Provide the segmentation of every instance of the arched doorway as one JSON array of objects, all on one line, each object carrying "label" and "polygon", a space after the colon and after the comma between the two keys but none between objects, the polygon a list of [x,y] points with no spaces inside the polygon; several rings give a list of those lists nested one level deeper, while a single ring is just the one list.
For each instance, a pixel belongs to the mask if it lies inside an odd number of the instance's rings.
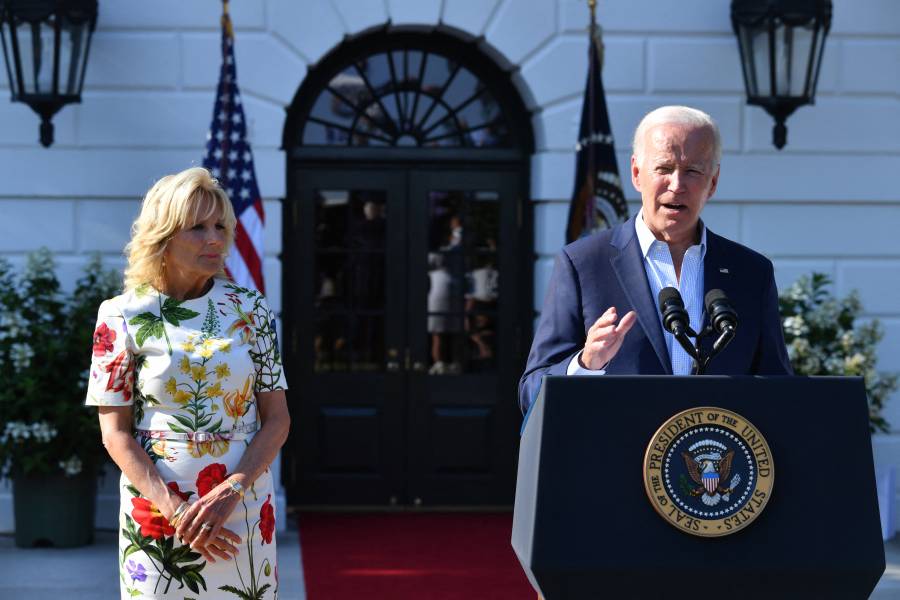
[{"label": "arched doorway", "polygon": [[289,111],[284,137],[288,184],[283,219],[284,348],[296,405],[292,441],[285,453],[285,478],[292,505],[501,505],[513,502],[519,420],[515,384],[523,366],[533,318],[531,225],[527,199],[528,161],[533,145],[529,116],[507,75],[471,43],[439,31],[424,33],[383,30],[349,39],[310,70]]}]

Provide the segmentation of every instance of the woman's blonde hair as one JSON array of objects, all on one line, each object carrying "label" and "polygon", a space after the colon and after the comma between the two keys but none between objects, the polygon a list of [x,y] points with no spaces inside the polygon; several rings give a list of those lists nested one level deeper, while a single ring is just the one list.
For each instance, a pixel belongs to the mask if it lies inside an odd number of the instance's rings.
[{"label": "woman's blonde hair", "polygon": [[[154,184],[143,199],[141,211],[131,228],[131,240],[124,249],[129,261],[125,270],[124,285],[125,292],[147,283],[158,287],[165,282],[165,270],[164,255],[169,240],[177,233],[219,213],[225,226],[226,240],[225,252],[229,251],[234,238],[236,219],[228,196],[206,168],[194,167],[162,178]],[[215,277],[226,277],[224,270],[220,270]]]}]

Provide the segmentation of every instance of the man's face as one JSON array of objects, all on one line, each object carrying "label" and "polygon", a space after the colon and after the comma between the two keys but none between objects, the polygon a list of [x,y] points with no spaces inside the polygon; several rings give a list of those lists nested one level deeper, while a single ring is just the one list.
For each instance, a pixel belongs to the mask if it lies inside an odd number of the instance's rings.
[{"label": "man's face", "polygon": [[645,223],[658,239],[676,243],[695,240],[699,216],[708,199],[714,194],[718,180],[719,168],[715,161],[713,133],[709,129],[679,124],[662,124],[651,128],[644,133],[642,157],[632,156],[631,165],[632,183],[642,198],[642,212]]}]

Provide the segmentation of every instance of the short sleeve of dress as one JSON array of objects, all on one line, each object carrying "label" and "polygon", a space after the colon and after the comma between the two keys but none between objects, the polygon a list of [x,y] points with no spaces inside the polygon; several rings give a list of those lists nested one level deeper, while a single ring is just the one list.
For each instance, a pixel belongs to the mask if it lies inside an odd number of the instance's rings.
[{"label": "short sleeve of dress", "polygon": [[93,336],[91,365],[87,389],[86,405],[103,406],[128,406],[133,404],[134,373],[135,363],[133,354],[127,341],[128,336],[124,316],[111,300],[106,300],[99,308],[97,322]]},{"label": "short sleeve of dress", "polygon": [[254,348],[251,353],[256,373],[255,392],[266,392],[287,389],[287,384],[284,373],[277,339],[275,315],[270,309],[264,297],[260,295],[255,298],[254,319],[256,327]]}]

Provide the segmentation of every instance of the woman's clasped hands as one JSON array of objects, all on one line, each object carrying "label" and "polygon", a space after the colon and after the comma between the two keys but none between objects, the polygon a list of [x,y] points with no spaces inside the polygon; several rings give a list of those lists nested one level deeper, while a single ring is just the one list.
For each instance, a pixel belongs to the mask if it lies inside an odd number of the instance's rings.
[{"label": "woman's clasped hands", "polygon": [[243,541],[237,533],[223,526],[242,497],[228,481],[223,481],[192,504],[185,507],[179,506],[173,513],[170,521],[176,530],[176,535],[182,542],[201,554],[206,560],[214,564],[216,556],[227,561],[239,553],[238,545]]}]

